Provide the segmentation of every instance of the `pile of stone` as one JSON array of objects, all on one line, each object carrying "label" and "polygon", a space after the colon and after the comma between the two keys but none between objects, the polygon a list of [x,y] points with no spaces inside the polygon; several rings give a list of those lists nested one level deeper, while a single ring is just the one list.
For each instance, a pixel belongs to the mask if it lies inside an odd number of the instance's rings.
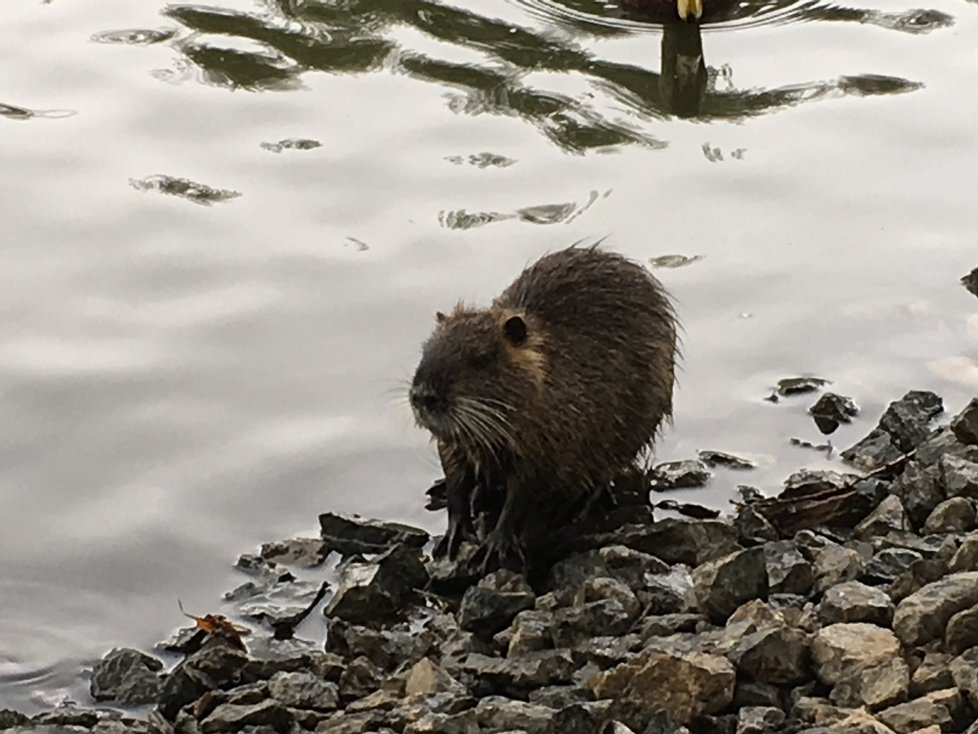
[{"label": "pile of stone", "polygon": [[[533,583],[509,570],[489,574],[455,597],[433,592],[446,570],[427,556],[428,536],[415,528],[324,514],[322,537],[269,545],[239,564],[253,579],[227,596],[269,632],[253,639],[225,631],[184,630],[164,648],[181,659],[167,671],[162,659],[132,650],[113,650],[94,668],[90,689],[100,708],[64,707],[30,718],[12,711],[0,711],[0,731],[112,734],[116,732],[298,734],[307,730],[333,734],[850,734],[978,733],[978,398],[943,428],[930,427],[941,401],[925,393],[912,393],[891,406],[873,433],[845,454],[863,472],[896,467],[869,477],[805,471],[787,480],[788,495],[816,484],[821,494],[856,489],[865,509],[832,527],[809,527],[790,532],[765,517],[763,500],[748,502],[730,519],[669,518],[628,524],[587,538]],[[301,640],[295,631],[326,589],[293,574],[321,567],[330,554],[342,556],[336,589],[325,602],[326,641]],[[138,717],[123,709],[148,705]]]}]

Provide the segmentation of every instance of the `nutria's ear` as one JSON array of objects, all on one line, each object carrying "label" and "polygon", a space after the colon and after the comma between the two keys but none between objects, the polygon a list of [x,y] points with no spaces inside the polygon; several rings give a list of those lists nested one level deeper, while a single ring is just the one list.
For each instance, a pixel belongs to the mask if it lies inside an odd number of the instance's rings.
[{"label": "nutria's ear", "polygon": [[447,315],[440,311],[436,311],[435,318],[437,323],[440,324],[444,323],[448,319]]},{"label": "nutria's ear", "polygon": [[522,316],[515,315],[510,317],[505,321],[503,326],[504,334],[511,343],[515,345],[520,345],[527,339],[527,325]]}]

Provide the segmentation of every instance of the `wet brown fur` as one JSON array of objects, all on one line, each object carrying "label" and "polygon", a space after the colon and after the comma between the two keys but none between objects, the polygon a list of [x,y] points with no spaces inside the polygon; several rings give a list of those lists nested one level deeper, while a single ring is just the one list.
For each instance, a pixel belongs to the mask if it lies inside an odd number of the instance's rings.
[{"label": "wet brown fur", "polygon": [[[652,444],[663,422],[671,418],[676,353],[676,317],[665,290],[645,268],[614,253],[576,245],[545,256],[530,266],[485,310],[459,304],[449,315],[439,314],[437,326],[426,344],[415,380],[443,393],[451,412],[467,397],[489,401],[502,418],[482,423],[499,428],[497,440],[487,447],[452,425],[418,421],[434,434],[449,487],[475,482],[504,484],[508,492],[561,502],[608,484]],[[506,335],[505,323],[511,316],[521,317],[527,326],[525,340],[515,344]]]}]

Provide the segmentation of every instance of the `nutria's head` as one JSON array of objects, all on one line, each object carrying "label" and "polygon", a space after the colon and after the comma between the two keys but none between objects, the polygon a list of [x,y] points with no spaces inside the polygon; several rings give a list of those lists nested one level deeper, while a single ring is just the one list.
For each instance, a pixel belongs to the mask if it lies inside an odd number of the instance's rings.
[{"label": "nutria's head", "polygon": [[424,345],[422,357],[415,373],[409,395],[417,422],[437,438],[493,453],[499,448],[514,444],[512,421],[514,413],[526,407],[542,386],[545,366],[542,350],[543,335],[534,320],[525,314],[512,309],[473,310],[460,306],[447,315],[438,312],[436,328]]}]

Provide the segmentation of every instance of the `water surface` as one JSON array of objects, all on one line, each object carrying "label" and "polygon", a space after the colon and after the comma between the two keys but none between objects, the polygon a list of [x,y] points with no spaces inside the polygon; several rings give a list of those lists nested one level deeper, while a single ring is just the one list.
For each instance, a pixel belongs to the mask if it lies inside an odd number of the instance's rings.
[{"label": "water surface", "polygon": [[763,400],[780,377],[815,373],[861,405],[861,418],[831,437],[841,447],[867,432],[887,403],[910,389],[933,389],[956,411],[978,390],[978,302],[956,282],[978,263],[973,202],[978,167],[977,6],[969,2],[837,4],[814,1],[743,3],[697,36],[588,0],[326,2],[217,0],[211,5],[52,0],[12,3],[0,32],[0,206],[4,234],[0,275],[0,549],[0,704],[31,708],[85,692],[79,671],[113,645],[149,646],[183,621],[175,605],[216,612],[221,592],[235,584],[230,563],[262,541],[313,532],[318,511],[348,511],[440,527],[444,519],[422,511],[423,491],[439,474],[433,451],[392,392],[409,376],[436,309],[492,297],[531,259],[574,240],[607,237],[606,245],[643,261],[668,255],[701,256],[685,266],[656,271],[675,295],[686,335],[675,422],[658,449],[663,460],[716,448],[752,457],[761,465],[751,476],[721,474],[695,499],[723,509],[736,483],[749,481],[770,492],[795,468],[835,463],[788,445],[790,436],[820,441],[804,397],[772,404]]}]

